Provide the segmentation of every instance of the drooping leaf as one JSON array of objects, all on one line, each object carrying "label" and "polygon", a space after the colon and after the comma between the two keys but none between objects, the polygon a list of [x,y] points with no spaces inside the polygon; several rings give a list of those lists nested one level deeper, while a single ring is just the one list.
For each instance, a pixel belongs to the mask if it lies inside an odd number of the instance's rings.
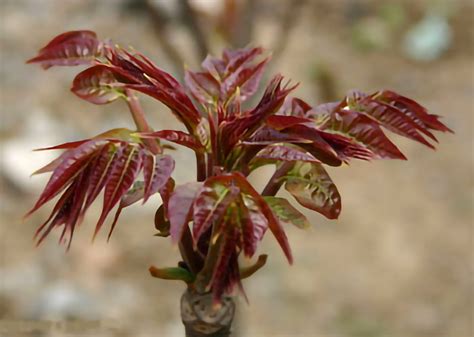
[{"label": "drooping leaf", "polygon": [[185,226],[187,225],[191,218],[193,213],[193,203],[202,185],[202,182],[194,182],[181,185],[176,187],[171,196],[168,203],[168,215],[170,223],[170,232],[172,241],[176,243],[180,240]]},{"label": "drooping leaf", "polygon": [[40,50],[37,56],[27,61],[27,63],[39,63],[45,70],[53,66],[73,66],[83,64],[91,64],[96,57],[100,56],[103,51],[103,44],[98,40],[96,35],[93,31],[82,30],[80,31],[72,31],[64,33],[56,37]]},{"label": "drooping leaf", "polygon": [[265,196],[264,198],[271,208],[273,212],[278,218],[282,222],[291,224],[301,229],[306,229],[310,227],[310,224],[307,218],[299,211],[291,205],[287,199],[278,197],[269,196]]},{"label": "drooping leaf", "polygon": [[[119,206],[109,233],[109,237],[113,230],[122,209],[143,198],[146,190],[144,185],[138,182],[131,188],[143,166],[144,158],[152,156],[141,142],[136,143],[132,141],[131,130],[115,129],[104,133],[89,140],[66,143],[52,148],[61,148],[67,150],[51,163],[44,167],[40,171],[54,170],[50,179],[43,192],[34,207],[28,214],[32,213],[56,195],[64,190],[48,219],[41,225],[37,232],[39,238],[38,243],[42,241],[53,228],[63,226],[61,241],[66,241],[65,234],[69,233],[69,247],[74,229],[82,220],[86,211],[98,196],[101,190],[105,190],[103,207],[101,216],[97,224],[95,234],[99,231],[108,214],[118,202]],[[165,170],[169,179],[157,187],[164,190],[169,183],[172,165],[165,168],[165,164],[161,162],[155,166],[155,170]],[[151,183],[152,191],[156,188],[156,181]]]},{"label": "drooping leaf", "polygon": [[126,98],[124,91],[124,85],[116,80],[116,75],[109,66],[103,65],[97,65],[83,71],[75,77],[71,91],[81,98],[95,104],[107,104],[121,97]]},{"label": "drooping leaf", "polygon": [[130,146],[126,145],[118,157],[112,164],[110,172],[110,176],[105,186],[104,193],[104,201],[101,215],[96,225],[94,236],[95,237],[99,231],[107,216],[112,209],[120,200],[123,195],[129,190],[136,178],[141,168],[143,158],[140,154],[140,150],[138,146]]},{"label": "drooping leaf", "polygon": [[174,169],[175,165],[174,159],[168,155],[155,155],[148,153],[144,156],[143,171],[145,184],[144,189],[144,202],[148,201],[148,198],[157,192],[162,189],[169,180]]},{"label": "drooping leaf", "polygon": [[444,132],[453,132],[449,128],[439,121],[439,116],[435,115],[429,114],[425,108],[413,100],[389,90],[384,90],[378,92],[373,95],[373,99],[380,101],[384,101],[400,110],[404,114],[411,118],[416,124],[424,128],[424,130],[430,129],[439,131]]},{"label": "drooping leaf", "polygon": [[297,161],[312,162],[316,162],[321,163],[314,156],[306,152],[295,146],[289,144],[285,145],[279,145],[275,145],[267,146],[256,155],[256,158],[261,159],[275,160],[282,161]]},{"label": "drooping leaf", "polygon": [[325,131],[340,133],[350,138],[355,142],[365,147],[373,153],[372,158],[377,159],[389,158],[396,159],[407,159],[400,151],[387,137],[383,132],[378,123],[372,119],[358,112],[349,110],[340,110],[330,115],[328,119],[321,127]]},{"label": "drooping leaf", "polygon": [[294,168],[289,172],[286,178],[285,188],[302,206],[316,211],[331,219],[335,219],[339,216],[341,209],[341,199],[338,191],[335,185],[321,164],[317,163],[305,163],[301,162],[295,164]]},{"label": "drooping leaf", "polygon": [[104,140],[99,140],[95,141],[93,140],[82,144],[78,147],[71,150],[63,159],[62,163],[55,168],[46,186],[35,205],[26,215],[29,215],[53,198],[65,188],[87,165],[94,157],[98,150],[99,150],[108,143]]}]

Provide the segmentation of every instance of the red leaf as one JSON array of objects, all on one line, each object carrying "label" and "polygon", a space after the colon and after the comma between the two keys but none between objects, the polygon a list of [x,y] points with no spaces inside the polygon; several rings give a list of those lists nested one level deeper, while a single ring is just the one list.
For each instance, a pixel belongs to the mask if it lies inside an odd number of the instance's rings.
[{"label": "red leaf", "polygon": [[276,113],[282,104],[285,98],[292,90],[296,88],[296,85],[288,88],[285,85],[282,89],[281,84],[283,77],[281,76],[276,76],[270,83],[258,105],[253,109],[244,115],[229,121],[224,122],[220,125],[219,138],[221,145],[226,156],[238,141],[245,141],[258,129],[259,129],[268,117]]},{"label": "red leaf", "polygon": [[82,216],[87,211],[107,182],[110,177],[110,171],[112,164],[119,154],[117,145],[113,143],[108,143],[101,151],[101,152],[96,159],[91,170],[88,194],[85,203],[82,213]]},{"label": "red leaf", "polygon": [[354,141],[364,146],[373,153],[372,158],[379,159],[387,158],[406,159],[404,155],[400,151],[385,135],[377,122],[366,116],[355,111],[345,110],[340,110],[331,114],[331,115],[325,124],[320,127],[331,132],[343,133]]},{"label": "red leaf", "polygon": [[285,133],[290,137],[299,137],[307,140],[311,142],[306,144],[300,144],[300,146],[310,153],[319,160],[324,163],[333,166],[340,166],[342,163],[341,159],[338,154],[333,147],[327,141],[324,137],[325,133],[313,126],[309,126],[305,124],[297,124],[299,125],[294,125],[281,131]]},{"label": "red leaf", "polygon": [[154,139],[159,138],[179,144],[187,147],[193,150],[198,151],[204,151],[204,146],[197,140],[195,136],[189,134],[181,131],[173,130],[161,130],[154,132],[145,132],[136,134],[141,138],[148,139]]},{"label": "red leaf", "polygon": [[184,81],[187,87],[190,91],[194,98],[198,101],[203,105],[210,104],[217,102],[220,92],[220,84],[210,73],[206,72],[193,72],[186,69]]},{"label": "red leaf", "polygon": [[243,208],[241,209],[242,213],[242,220],[241,218],[243,249],[246,257],[252,257],[255,253],[257,248],[257,244],[261,241],[268,227],[268,220],[254,199],[248,196],[242,195]]},{"label": "red leaf", "polygon": [[196,197],[193,208],[193,234],[194,242],[196,245],[202,235],[215,223],[218,223],[223,217],[229,206],[233,202],[240,191],[237,187],[233,186],[226,187],[220,183],[221,177],[213,177],[206,180]]},{"label": "red leaf", "polygon": [[254,66],[250,66],[245,68],[241,68],[239,71],[235,71],[228,76],[222,84],[221,91],[221,101],[226,102],[235,95],[237,88],[239,89],[239,98],[241,102],[245,101],[250,97],[257,91],[260,81],[262,77],[265,66],[269,59],[266,59]]},{"label": "red leaf", "polygon": [[310,123],[311,125],[313,122],[313,120],[308,118],[295,116],[294,116],[273,115],[273,116],[268,117],[266,121],[266,124],[270,127],[277,130],[281,130],[287,128],[300,124]]},{"label": "red leaf", "polygon": [[117,81],[115,72],[113,71],[111,67],[104,65],[97,65],[83,71],[75,77],[71,91],[81,98],[95,104],[106,104],[111,102],[120,97],[125,97],[123,86],[125,85]]},{"label": "red leaf", "polygon": [[421,126],[424,130],[429,129],[445,132],[453,132],[451,130],[438,120],[439,116],[429,114],[425,108],[414,101],[404,96],[398,94],[392,91],[384,90],[385,91],[378,92],[372,95],[374,99],[378,100],[387,101],[390,105],[394,106],[398,109],[403,113],[409,117],[417,124]]},{"label": "red leaf", "polygon": [[244,193],[249,194],[253,199],[264,215],[268,221],[268,225],[270,229],[280,245],[290,264],[292,264],[293,260],[290,247],[286,235],[284,231],[271,209],[260,194],[256,191],[253,187],[241,173],[235,172],[233,176],[238,185]]},{"label": "red leaf", "polygon": [[230,293],[235,285],[238,284],[241,290],[243,290],[240,280],[240,275],[235,244],[238,239],[239,232],[237,226],[230,225],[225,233],[221,243],[218,258],[215,264],[210,282],[213,295],[213,300],[215,303],[219,303],[224,293]]},{"label": "red leaf", "polygon": [[168,203],[168,215],[170,222],[170,232],[172,241],[176,243],[180,240],[185,226],[187,225],[192,216],[194,201],[202,185],[200,182],[192,182],[194,183],[189,183],[176,187],[171,196]]},{"label": "red leaf", "polygon": [[40,63],[43,68],[47,69],[53,66],[73,66],[83,64],[91,64],[97,56],[101,55],[103,49],[102,44],[97,38],[96,34],[91,31],[83,30],[81,31],[72,31],[64,33],[56,37],[44,47],[39,52],[37,56],[27,61],[27,63]]},{"label": "red leaf", "polygon": [[263,48],[245,48],[233,50],[228,49],[224,50],[223,54],[223,58],[226,64],[225,73],[229,75],[235,72],[240,68],[253,61],[255,58],[263,53]]}]

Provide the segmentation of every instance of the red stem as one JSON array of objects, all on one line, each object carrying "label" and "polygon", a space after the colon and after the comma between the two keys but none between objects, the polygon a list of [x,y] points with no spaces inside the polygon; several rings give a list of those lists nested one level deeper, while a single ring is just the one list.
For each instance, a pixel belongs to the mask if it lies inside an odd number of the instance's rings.
[{"label": "red stem", "polygon": [[[137,96],[129,89],[125,89],[125,93],[127,97],[126,101],[131,113],[133,119],[138,131],[143,132],[151,132],[152,130],[147,121],[143,110],[140,104]],[[155,140],[149,139],[144,139],[143,141],[155,155],[161,152],[161,150]]]},{"label": "red stem", "polygon": [[281,166],[277,168],[277,169],[265,187],[261,194],[263,196],[272,196],[276,195],[284,181],[281,177],[284,177],[293,166],[293,162],[284,162]]}]

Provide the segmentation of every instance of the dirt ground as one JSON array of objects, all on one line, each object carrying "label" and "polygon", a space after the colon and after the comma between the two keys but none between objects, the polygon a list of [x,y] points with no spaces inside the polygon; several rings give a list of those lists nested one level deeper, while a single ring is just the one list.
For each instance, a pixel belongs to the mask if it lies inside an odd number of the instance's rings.
[{"label": "dirt ground", "polygon": [[[308,1],[295,23],[286,47],[270,70],[302,83],[295,94],[313,104],[319,103],[326,95],[327,80],[320,81],[321,70],[330,75],[332,91],[341,99],[348,90],[355,88],[369,92],[382,88],[392,89],[422,102],[432,113],[444,116],[443,120],[456,134],[440,135],[437,152],[392,135],[409,161],[354,162],[349,166],[328,169],[343,198],[343,212],[338,221],[332,221],[305,211],[314,226],[308,231],[286,228],[295,258],[294,266],[288,266],[279,248],[269,236],[264,241],[260,251],[270,255],[267,266],[244,284],[250,303],[240,298],[234,336],[349,337],[473,337],[474,252],[473,247],[473,152],[474,74],[473,59],[474,15],[472,1],[436,1],[447,17],[452,33],[449,48],[433,61],[423,62],[409,59],[400,48],[404,33],[434,5],[435,1],[390,1],[404,16],[404,21],[392,30],[377,14],[377,1]],[[48,214],[48,206],[26,221],[21,218],[38,196],[47,177],[28,177],[34,170],[52,158],[52,153],[34,153],[31,149],[88,137],[114,127],[132,126],[126,107],[116,103],[106,106],[93,106],[74,97],[69,91],[70,82],[77,69],[52,69],[47,72],[23,63],[52,37],[62,31],[87,28],[140,50],[166,70],[171,67],[149,26],[137,16],[120,10],[121,1],[1,0],[1,116],[0,131],[1,153],[0,228],[0,336],[182,336],[178,299],[184,289],[182,285],[150,278],[147,270],[150,265],[173,266],[180,255],[168,240],[155,237],[152,221],[158,199],[151,200],[146,206],[126,209],[109,244],[104,233],[92,245],[90,241],[99,208],[98,204],[78,230],[71,249],[67,254],[56,242],[58,233],[53,234],[41,247],[35,249],[32,238],[35,228]],[[278,35],[277,7],[286,1],[266,2],[269,12],[263,12],[257,23],[253,44],[271,48]],[[176,127],[177,123],[163,106],[144,97],[144,106],[156,129]],[[190,181],[195,176],[192,153],[179,149],[176,154],[179,163],[174,178],[179,182]],[[171,31],[176,45],[183,50],[189,50],[190,38],[179,24]],[[356,39],[352,20],[356,20],[368,33],[375,32],[370,47]],[[357,8],[366,10],[354,19]],[[257,187],[260,180],[255,175],[252,179]],[[262,170],[259,174],[268,175],[271,170]]]}]

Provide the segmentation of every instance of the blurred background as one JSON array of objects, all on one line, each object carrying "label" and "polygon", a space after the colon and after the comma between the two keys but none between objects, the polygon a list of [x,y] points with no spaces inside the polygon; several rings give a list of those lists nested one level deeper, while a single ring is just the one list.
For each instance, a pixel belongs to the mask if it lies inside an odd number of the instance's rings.
[{"label": "blurred background", "polygon": [[[37,66],[24,63],[54,36],[66,30],[91,29],[101,37],[134,47],[180,78],[184,64],[195,70],[207,53],[220,54],[223,47],[260,45],[274,52],[267,79],[277,71],[301,84],[295,94],[312,104],[341,99],[348,90],[356,88],[369,93],[385,87],[418,100],[457,133],[441,135],[437,152],[393,136],[409,161],[354,162],[349,166],[328,169],[343,198],[343,213],[337,222],[305,211],[314,226],[309,232],[287,227],[296,262],[290,268],[272,238],[265,239],[260,252],[271,255],[266,267],[244,283],[250,305],[240,298],[234,336],[409,337],[473,337],[473,208],[474,6],[471,0],[285,0],[156,0],[0,0],[1,11],[0,236],[0,336],[183,336],[178,300],[184,288],[181,284],[150,278],[148,266],[174,266],[180,254],[166,239],[154,237],[153,216],[160,199],[150,200],[146,206],[126,208],[109,244],[104,233],[91,245],[91,238],[100,205],[96,205],[77,232],[69,253],[56,243],[59,233],[52,234],[40,248],[33,247],[33,232],[51,210],[46,207],[26,221],[21,218],[34,202],[48,178],[28,176],[57,154],[30,150],[88,137],[114,127],[132,127],[132,121],[121,101],[105,106],[93,106],[69,93],[70,82],[79,68],[54,68],[45,73]],[[154,129],[177,128],[178,124],[164,106],[143,96],[144,107]],[[193,156],[188,150],[177,149],[176,181],[183,183],[195,179]],[[258,176],[253,177],[256,186],[260,186]],[[258,173],[269,176],[271,169]]]}]

